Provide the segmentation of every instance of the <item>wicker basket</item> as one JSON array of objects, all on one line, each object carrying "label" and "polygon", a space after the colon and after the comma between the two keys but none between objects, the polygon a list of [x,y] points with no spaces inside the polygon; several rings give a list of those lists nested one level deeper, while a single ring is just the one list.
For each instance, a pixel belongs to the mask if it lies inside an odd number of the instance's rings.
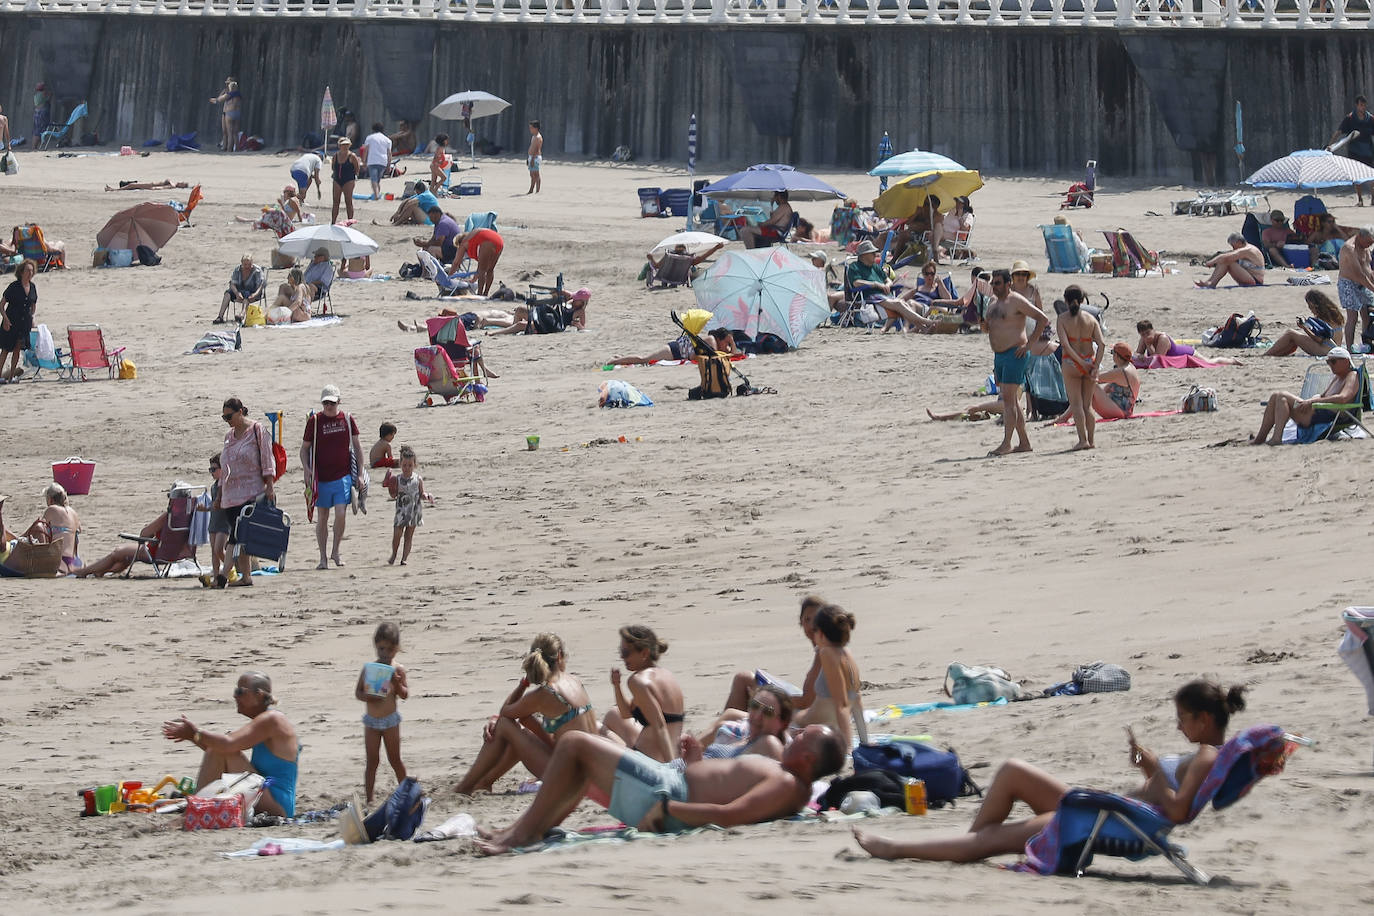
[{"label": "wicker basket", "polygon": [[61,540],[46,544],[34,544],[20,539],[15,544],[4,564],[8,569],[25,577],[55,577],[58,573],[62,559],[62,544]]}]

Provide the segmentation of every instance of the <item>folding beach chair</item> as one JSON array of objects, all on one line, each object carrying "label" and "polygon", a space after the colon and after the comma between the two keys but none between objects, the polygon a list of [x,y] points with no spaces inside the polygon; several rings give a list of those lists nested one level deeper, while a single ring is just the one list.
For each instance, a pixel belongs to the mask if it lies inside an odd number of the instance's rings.
[{"label": "folding beach chair", "polygon": [[24,259],[35,261],[39,272],[65,268],[65,256],[61,250],[49,248],[46,244],[41,227],[36,224],[26,224],[16,228],[15,243]]},{"label": "folding beach chair", "polygon": [[[179,488],[169,494],[168,504],[163,523],[156,536],[150,537],[121,533],[119,538],[139,542],[140,548],[137,559],[153,563],[156,578],[167,578],[173,564],[181,559],[196,559],[196,546],[191,543],[190,530],[199,496],[205,491],[204,487]],[[129,578],[133,569],[132,563],[124,574],[124,578]]]},{"label": "folding beach chair", "polygon": [[1102,230],[1113,258],[1113,277],[1143,277],[1154,271],[1160,271],[1159,259],[1157,253],[1146,249],[1137,242],[1129,231],[1119,228],[1114,231]]},{"label": "folding beach chair", "polygon": [[[1187,861],[1185,850],[1167,838],[1177,825],[1156,808],[1136,799],[1076,787],[1066,794],[1049,825],[1025,844],[1026,868],[1040,873],[1081,877],[1095,855],[1117,856],[1134,861],[1161,854],[1194,884],[1207,885],[1211,876]],[[1296,747],[1312,743],[1275,725],[1260,725],[1244,730],[1223,745],[1183,824],[1193,821],[1209,803],[1219,811],[1242,799],[1261,778],[1279,773]]]},{"label": "folding beach chair", "polygon": [[759,236],[756,242],[756,247],[762,248],[771,247],[775,245],[786,245],[799,224],[800,215],[794,210],[786,228],[776,237]]},{"label": "folding beach chair", "polygon": [[693,259],[691,255],[668,252],[663,256],[660,266],[656,269],[650,264],[645,288],[652,289],[657,285],[660,289],[679,286],[691,286],[691,272]]},{"label": "folding beach chair", "polygon": [[1254,213],[1248,213],[1244,218],[1240,234],[1245,238],[1246,242],[1252,245],[1263,254],[1265,269],[1271,269],[1274,265],[1267,249],[1262,240],[1262,231],[1259,221]]},{"label": "folding beach chair", "polygon": [[69,350],[71,362],[70,378],[86,381],[88,372],[106,370],[108,378],[116,378],[120,360],[126,348],[108,349],[104,341],[102,329],[97,325],[79,325],[68,327]]},{"label": "folding beach chair", "polygon": [[59,348],[54,348],[53,356],[49,358],[42,355],[39,350],[39,331],[35,329],[30,331],[30,348],[24,351],[24,363],[27,369],[33,369],[32,379],[36,380],[40,378],[45,370],[55,372],[58,378],[71,378],[72,368],[70,362],[63,362],[64,351]]},{"label": "folding beach chair", "polygon": [[1096,160],[1088,160],[1085,164],[1085,177],[1083,182],[1075,183],[1065,192],[1065,199],[1061,204],[1060,209],[1073,208],[1089,208],[1093,206],[1096,188]]},{"label": "folding beach chair", "polygon": [[470,232],[476,229],[490,229],[497,232],[497,213],[493,211],[480,212],[476,212],[469,214],[465,221],[464,228],[464,232]]},{"label": "folding beach chair", "polygon": [[72,111],[66,123],[62,125],[53,125],[43,131],[41,135],[41,150],[47,150],[50,142],[57,141],[59,145],[67,138],[76,122],[87,115],[88,110],[86,102],[82,102]]},{"label": "folding beach chair", "polygon": [[948,255],[951,261],[967,261],[974,258],[974,253],[970,246],[972,229],[960,229],[955,234]]},{"label": "folding beach chair", "polygon": [[452,275],[447,272],[437,258],[424,249],[416,249],[417,259],[421,265],[423,275],[428,279],[433,280],[438,285],[441,297],[462,295],[471,289],[471,285],[463,281],[474,276],[471,272],[465,273],[461,271],[457,274]]},{"label": "folding beach chair", "polygon": [[481,370],[482,353],[480,341],[471,341],[468,335],[466,326],[460,316],[437,316],[426,319],[426,328],[431,345],[440,347],[446,352],[459,376],[478,376],[486,374]]},{"label": "folding beach chair", "polygon": [[[1374,434],[1362,422],[1363,410],[1374,409],[1374,394],[1371,390],[1371,383],[1366,360],[1362,360],[1355,367],[1359,380],[1359,397],[1352,403],[1317,402],[1313,405],[1315,409],[1335,411],[1336,417],[1328,423],[1315,423],[1308,427],[1297,427],[1297,444],[1306,444],[1317,441],[1343,438],[1342,433],[1352,427],[1358,427],[1369,437],[1374,438]],[[1305,375],[1301,395],[1303,399],[1319,397],[1335,376],[1325,364],[1320,362],[1312,364]]]},{"label": "folding beach chair", "polygon": [[192,227],[190,217],[195,208],[203,199],[203,194],[201,190],[201,185],[198,184],[192,188],[186,203],[182,204],[178,201],[168,201],[168,205],[177,211],[181,226]]},{"label": "folding beach chair", "polygon": [[1071,227],[1063,224],[1040,225],[1049,264],[1048,272],[1065,273],[1087,273],[1090,265],[1084,261]]},{"label": "folding beach chair", "polygon": [[417,407],[435,406],[435,397],[442,397],[446,406],[456,400],[478,399],[477,387],[482,382],[477,376],[460,374],[443,346],[431,345],[414,349],[414,364],[419,382],[426,388],[425,393]]}]

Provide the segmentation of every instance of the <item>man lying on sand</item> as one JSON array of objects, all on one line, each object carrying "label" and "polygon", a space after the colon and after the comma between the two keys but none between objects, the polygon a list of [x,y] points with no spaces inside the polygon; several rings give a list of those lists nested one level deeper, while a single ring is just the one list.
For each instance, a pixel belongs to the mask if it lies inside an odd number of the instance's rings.
[{"label": "man lying on sand", "polygon": [[811,782],[838,772],[845,760],[845,749],[831,729],[818,725],[805,728],[784,751],[781,762],[757,755],[690,762],[682,770],[587,733],[568,734],[556,743],[537,795],[525,813],[511,827],[496,831],[479,830],[478,849],[485,854],[499,854],[540,841],[547,831],[564,820],[591,785],[610,794],[610,813],[626,824],[648,832],[675,832],[712,823],[724,827],[761,822],[797,813],[809,801]]}]

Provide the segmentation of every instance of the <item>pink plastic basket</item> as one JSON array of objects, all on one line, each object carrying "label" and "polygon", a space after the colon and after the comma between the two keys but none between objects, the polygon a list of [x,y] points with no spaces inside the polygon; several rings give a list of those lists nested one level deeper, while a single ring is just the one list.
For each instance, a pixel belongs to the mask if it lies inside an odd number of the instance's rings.
[{"label": "pink plastic basket", "polygon": [[65,461],[52,463],[52,475],[55,482],[63,486],[69,495],[85,495],[89,494],[93,476],[96,466],[94,462],[83,461],[79,456],[69,458]]}]

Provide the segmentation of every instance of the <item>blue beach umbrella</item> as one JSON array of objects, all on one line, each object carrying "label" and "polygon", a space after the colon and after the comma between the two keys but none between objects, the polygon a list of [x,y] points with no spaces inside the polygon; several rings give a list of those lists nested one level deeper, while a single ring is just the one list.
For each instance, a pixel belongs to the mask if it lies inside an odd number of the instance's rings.
[{"label": "blue beach umbrella", "polygon": [[868,173],[872,176],[903,176],[935,171],[967,171],[966,167],[956,161],[937,153],[920,150],[911,150],[888,158],[880,163]]},{"label": "blue beach umbrella", "polygon": [[[695,113],[690,116],[687,137],[687,167],[689,175],[689,186],[694,184],[695,169],[698,143],[697,120]],[[694,192],[688,203],[688,213],[686,227],[690,231],[694,224],[694,216],[692,202],[696,196]]]},{"label": "blue beach umbrella", "polygon": [[1258,188],[1282,190],[1315,190],[1348,187],[1374,183],[1374,169],[1358,161],[1323,150],[1308,149],[1297,151],[1264,165],[1242,183]]},{"label": "blue beach umbrella", "polygon": [[769,200],[776,191],[786,191],[793,201],[811,200],[844,199],[846,194],[813,176],[783,164],[756,164],[743,171],[732,174],[703,188],[701,193],[705,196],[746,199]]},{"label": "blue beach umbrella", "polygon": [[[884,131],[877,150],[877,163],[875,168],[879,167],[893,155],[893,149],[888,133]],[[880,179],[880,193],[886,190],[888,185],[887,176],[885,173]]]}]

